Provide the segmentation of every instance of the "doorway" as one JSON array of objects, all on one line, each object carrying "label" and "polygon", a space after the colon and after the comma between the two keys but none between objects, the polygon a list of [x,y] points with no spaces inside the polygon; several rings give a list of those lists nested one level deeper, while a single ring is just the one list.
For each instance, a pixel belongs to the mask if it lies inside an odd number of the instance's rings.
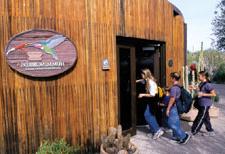
[{"label": "doorway", "polygon": [[136,79],[136,74],[135,51],[135,47],[131,46],[122,45],[118,45],[117,48],[118,69],[119,78],[118,78],[119,100],[119,122],[122,126],[123,130],[123,133],[130,133],[134,135],[136,131],[136,117],[134,113],[136,112],[136,83],[135,85]]},{"label": "doorway", "polygon": [[145,93],[145,85],[136,82],[136,80],[141,78],[140,73],[143,68],[149,68],[157,80],[158,84],[162,86],[165,86],[165,43],[161,42],[145,40],[132,38],[122,37],[117,37],[117,53],[118,87],[118,106],[119,124],[121,124],[123,129],[123,133],[129,133],[133,136],[136,132],[136,125],[142,125],[146,124],[144,118],[144,112],[146,105],[139,100],[138,97],[139,93]]}]

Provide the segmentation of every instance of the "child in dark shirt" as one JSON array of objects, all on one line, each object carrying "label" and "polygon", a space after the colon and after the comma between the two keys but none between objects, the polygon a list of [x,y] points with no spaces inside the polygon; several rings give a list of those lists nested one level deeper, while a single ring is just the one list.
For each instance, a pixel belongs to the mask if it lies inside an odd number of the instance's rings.
[{"label": "child in dark shirt", "polygon": [[168,128],[167,121],[166,111],[170,98],[170,89],[171,88],[167,87],[163,89],[163,94],[164,92],[162,100],[159,104],[159,105],[161,109],[162,116],[160,117],[162,117],[161,122],[162,120],[162,125],[164,128]]},{"label": "child in dark shirt", "polygon": [[163,128],[164,126],[165,130],[169,130],[172,129],[173,131],[172,130],[172,134],[171,139],[177,141],[179,141],[178,137],[176,137],[177,135],[176,136],[176,132],[177,131],[173,130],[174,127],[174,123],[171,123],[171,120],[169,120],[167,115],[166,114],[167,107],[168,107],[171,96],[170,92],[170,88],[169,87],[165,87],[167,88],[164,88],[164,95],[161,103],[160,104],[160,105],[162,109],[162,111],[161,109],[163,115],[162,116]]},{"label": "child in dark shirt", "polygon": [[209,110],[212,104],[212,100],[211,98],[216,96],[216,92],[212,84],[209,83],[209,78],[208,80],[209,75],[207,72],[203,71],[202,71],[200,72],[199,73],[199,79],[201,82],[198,88],[196,87],[192,87],[193,91],[194,89],[198,89],[199,90],[198,97],[198,113],[194,121],[191,129],[192,135],[196,135],[200,131],[203,124],[205,125],[207,132],[208,133],[204,133],[203,136],[214,136],[215,134],[215,133],[210,120]]},{"label": "child in dark shirt", "polygon": [[164,88],[164,93],[162,101],[159,105],[163,108],[166,108],[168,105],[170,98],[170,91],[169,87],[165,87],[167,88]]}]

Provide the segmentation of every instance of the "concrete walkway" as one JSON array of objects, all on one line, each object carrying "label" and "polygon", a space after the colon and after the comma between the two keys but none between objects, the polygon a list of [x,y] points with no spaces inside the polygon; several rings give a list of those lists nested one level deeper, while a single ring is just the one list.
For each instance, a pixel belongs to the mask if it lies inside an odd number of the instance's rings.
[{"label": "concrete walkway", "polygon": [[[168,132],[159,139],[155,141],[146,135],[148,131],[147,127],[143,126],[137,128],[137,135],[133,136],[131,140],[134,144],[138,147],[140,154],[225,154],[225,85],[215,85],[217,92],[220,96],[220,100],[218,104],[215,105],[220,108],[220,113],[219,118],[215,119],[211,119],[214,130],[215,128],[216,136],[212,137],[206,137],[199,135],[192,137],[188,143],[188,144],[184,145],[180,145],[173,141],[169,139],[172,133]],[[186,131],[190,131],[191,126],[193,122],[188,122],[182,121],[182,127]],[[205,131],[204,125],[201,131]]]}]

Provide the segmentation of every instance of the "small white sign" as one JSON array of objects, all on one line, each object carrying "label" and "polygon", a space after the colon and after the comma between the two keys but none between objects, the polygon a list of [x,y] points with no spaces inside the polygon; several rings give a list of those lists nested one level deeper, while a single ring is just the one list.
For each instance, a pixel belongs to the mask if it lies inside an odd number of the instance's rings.
[{"label": "small white sign", "polygon": [[102,64],[102,69],[105,70],[109,70],[110,68],[109,60],[107,59],[103,59]]}]

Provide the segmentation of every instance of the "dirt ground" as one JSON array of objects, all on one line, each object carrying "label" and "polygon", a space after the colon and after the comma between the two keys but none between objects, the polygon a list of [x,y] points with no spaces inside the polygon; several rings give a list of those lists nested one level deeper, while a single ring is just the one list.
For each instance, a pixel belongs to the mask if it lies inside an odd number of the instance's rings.
[{"label": "dirt ground", "polygon": [[[148,131],[147,127],[143,126],[139,127],[138,126],[137,135],[133,136],[131,140],[138,148],[140,154],[225,154],[225,85],[214,85],[216,90],[220,97],[220,99],[219,103],[215,104],[215,106],[219,107],[220,111],[219,116],[220,117],[211,119],[212,124],[214,129],[216,133],[216,135],[212,137],[207,137],[200,135],[195,136],[191,138],[187,145],[180,145],[170,139],[171,133],[172,132],[168,132],[159,139],[155,141],[146,135]],[[186,131],[190,131],[191,126],[193,122],[188,122],[182,121],[182,128]],[[201,131],[205,131],[204,125]]]}]

